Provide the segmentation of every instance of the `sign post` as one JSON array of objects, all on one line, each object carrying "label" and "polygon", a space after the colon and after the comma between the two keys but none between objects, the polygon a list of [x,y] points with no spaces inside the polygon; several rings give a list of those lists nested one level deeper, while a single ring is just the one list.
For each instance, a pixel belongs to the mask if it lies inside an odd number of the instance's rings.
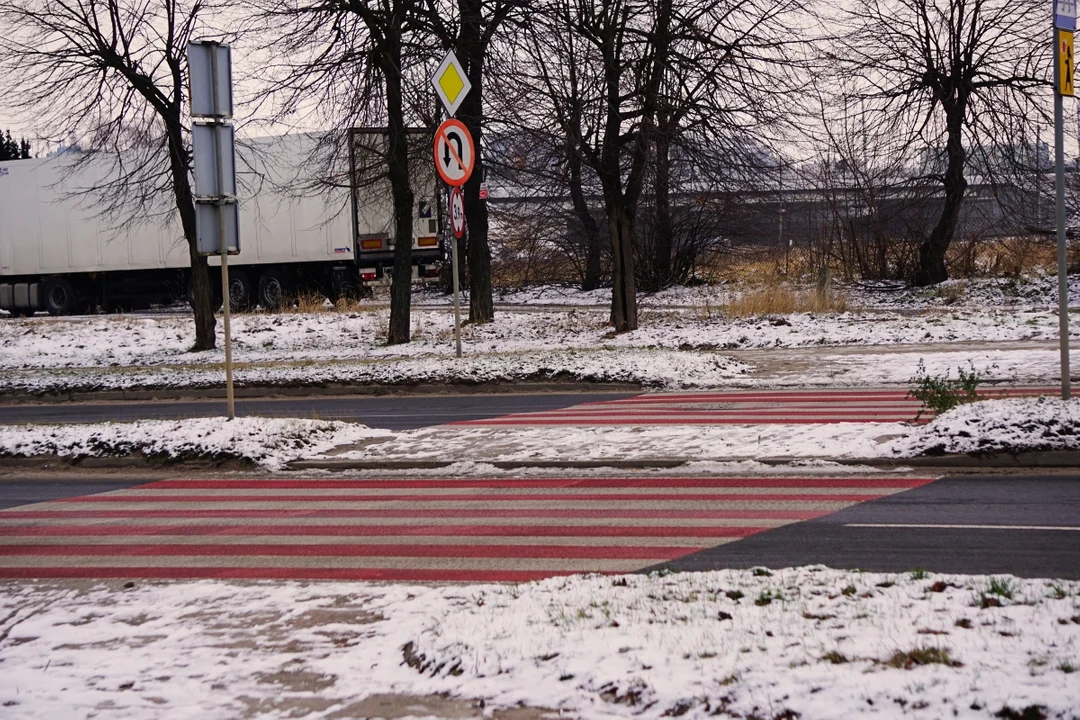
[{"label": "sign post", "polygon": [[452,275],[454,295],[455,335],[456,354],[458,358],[462,357],[462,344],[460,331],[461,321],[459,279],[459,240],[463,237],[465,221],[463,196],[460,187],[453,187],[450,193],[449,204],[449,212],[453,239],[451,243],[452,259]]},{"label": "sign post", "polygon": [[459,359],[462,355],[459,274],[459,240],[464,235],[465,221],[464,200],[461,189],[471,176],[475,162],[476,150],[471,135],[465,125],[452,117],[472,88],[464,68],[450,50],[431,78],[431,82],[449,118],[440,125],[436,131],[434,141],[434,156],[437,172],[445,183],[452,188],[448,201],[452,229],[451,254],[454,301],[456,355]]},{"label": "sign post", "polygon": [[1067,254],[1065,204],[1063,97],[1074,97],[1075,60],[1073,38],[1076,22],[1076,0],[1055,0],[1053,29],[1055,86],[1054,103],[1055,125],[1055,164],[1057,244],[1059,284],[1059,328],[1061,383],[1062,399],[1067,400],[1071,397],[1070,376],[1068,297]]},{"label": "sign post", "polygon": [[230,288],[228,273],[228,254],[239,254],[239,234],[236,192],[234,133],[230,123],[233,111],[231,73],[231,49],[216,42],[193,42],[188,45],[190,111],[193,119],[193,157],[195,188],[197,246],[202,255],[220,254],[223,303],[223,324],[228,420],[235,417],[230,321],[231,317]]}]

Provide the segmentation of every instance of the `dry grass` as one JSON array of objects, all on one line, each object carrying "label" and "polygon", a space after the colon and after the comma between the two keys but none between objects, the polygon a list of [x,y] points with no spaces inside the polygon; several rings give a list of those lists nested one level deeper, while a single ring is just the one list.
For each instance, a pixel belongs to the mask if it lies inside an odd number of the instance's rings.
[{"label": "dry grass", "polygon": [[911,669],[915,667],[933,664],[939,664],[951,667],[961,667],[962,663],[951,657],[949,650],[944,648],[930,647],[919,647],[907,652],[898,650],[891,657],[884,661],[885,664],[898,669]]},{"label": "dry grass", "polygon": [[770,284],[758,289],[749,291],[725,305],[723,310],[726,317],[753,317],[799,313],[846,312],[849,306],[846,296],[842,293],[820,289],[798,292],[787,286],[776,284]]},{"label": "dry grass", "polygon": [[389,310],[389,302],[376,302],[345,298],[340,298],[333,303],[321,293],[306,293],[299,295],[285,298],[280,307],[274,310],[255,309],[246,312],[251,313],[303,314],[314,313],[341,313],[345,314],[366,313],[381,313]]}]

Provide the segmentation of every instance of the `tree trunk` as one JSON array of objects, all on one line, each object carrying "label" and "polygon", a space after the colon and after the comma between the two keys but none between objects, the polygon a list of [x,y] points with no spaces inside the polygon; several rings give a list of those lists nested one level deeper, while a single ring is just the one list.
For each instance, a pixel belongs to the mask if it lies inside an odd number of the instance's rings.
[{"label": "tree trunk", "polygon": [[599,229],[586,200],[582,186],[582,162],[580,150],[575,142],[568,138],[567,143],[567,156],[569,172],[569,191],[574,211],[582,227],[585,244],[585,260],[582,281],[582,289],[586,291],[596,290],[600,285],[601,267],[601,238]]},{"label": "tree trunk", "polygon": [[211,283],[207,259],[198,252],[197,243],[196,216],[193,196],[188,173],[190,163],[187,151],[183,144],[178,108],[172,117],[166,119],[166,129],[170,154],[170,167],[174,198],[180,217],[182,229],[188,245],[191,268],[192,292],[192,304],[196,335],[192,351],[213,350],[216,345],[215,293]]},{"label": "tree trunk", "polygon": [[670,112],[662,108],[658,113],[656,142],[655,197],[654,252],[652,260],[650,289],[654,291],[661,290],[671,282],[672,246],[672,223],[670,201],[670,147],[673,125]]},{"label": "tree trunk", "polygon": [[939,283],[949,279],[945,261],[946,253],[955,234],[961,208],[967,184],[964,174],[966,154],[962,144],[962,116],[957,112],[947,118],[948,137],[947,144],[947,166],[944,178],[945,202],[937,224],[919,248],[918,268],[915,277],[915,286],[926,286]]},{"label": "tree trunk", "polygon": [[480,186],[484,178],[484,167],[482,150],[484,57],[486,50],[483,34],[482,0],[459,0],[461,28],[458,40],[459,58],[464,65],[472,87],[456,114],[472,135],[475,152],[474,170],[463,190],[468,239],[466,251],[467,255],[469,296],[469,321],[480,324],[491,322],[494,317],[491,277],[491,259],[488,241],[488,201],[479,199]]},{"label": "tree trunk", "polygon": [[409,177],[408,144],[403,112],[402,81],[401,75],[400,18],[395,21],[397,32],[388,32],[380,58],[380,66],[386,85],[388,132],[387,161],[394,208],[394,240],[395,244],[388,337],[388,344],[400,344],[410,342],[413,224],[413,211],[414,199]]},{"label": "tree trunk", "polygon": [[609,203],[607,215],[612,252],[613,283],[611,320],[617,333],[638,329],[632,234],[633,226],[632,212],[622,203],[616,200]]}]

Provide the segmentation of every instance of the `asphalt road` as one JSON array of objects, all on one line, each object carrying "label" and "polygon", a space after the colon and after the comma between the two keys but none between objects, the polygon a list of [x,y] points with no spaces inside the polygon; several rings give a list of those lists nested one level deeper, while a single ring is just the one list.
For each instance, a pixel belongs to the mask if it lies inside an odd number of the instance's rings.
[{"label": "asphalt road", "polygon": [[0,510],[58,499],[91,495],[129,488],[159,479],[145,474],[115,475],[77,473],[64,473],[55,475],[29,474],[15,471],[5,475],[0,475]]},{"label": "asphalt road", "polygon": [[785,526],[732,543],[689,555],[665,565],[671,568],[685,571],[764,566],[775,568],[815,564],[883,572],[903,572],[918,568],[945,573],[1011,574],[1022,577],[1046,577],[1080,579],[1080,473],[1065,475],[1013,475],[946,477],[920,488],[862,503],[814,520]]},{"label": "asphalt road", "polygon": [[[918,568],[939,572],[993,574],[1080,579],[1080,473],[1051,475],[1001,475],[977,477],[948,477],[912,490],[861,503],[817,519],[786,525],[666,563],[662,566],[685,571],[761,566],[782,567],[812,564],[886,572],[903,572]],[[82,476],[77,474],[50,476],[13,473],[0,477],[0,507],[5,508],[64,497],[71,497],[122,489],[162,478],[148,474]]]},{"label": "asphalt road", "polygon": [[[400,431],[458,421],[488,418],[514,413],[554,410],[585,402],[633,397],[634,393],[536,393],[530,394],[412,395],[404,396],[319,396],[290,398],[236,400],[236,414],[240,416],[296,417],[356,421],[372,427]],[[0,424],[21,423],[120,421],[143,419],[173,419],[225,415],[224,400],[85,403],[71,403],[0,405]]]}]

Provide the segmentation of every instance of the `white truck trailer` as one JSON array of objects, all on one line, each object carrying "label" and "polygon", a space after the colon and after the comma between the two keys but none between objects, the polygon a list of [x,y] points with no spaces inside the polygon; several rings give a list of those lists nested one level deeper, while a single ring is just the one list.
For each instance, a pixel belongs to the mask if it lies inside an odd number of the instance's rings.
[{"label": "white truck trailer", "polygon": [[[304,169],[312,145],[310,136],[260,139],[238,148],[238,180],[241,188],[255,188],[240,199],[241,253],[230,258],[230,297],[235,309],[257,304],[271,309],[291,295],[317,291],[333,298],[388,279],[393,263],[393,225],[391,197],[380,152],[386,136],[375,130],[355,130],[349,134],[351,181],[315,187]],[[58,315],[92,311],[143,308],[185,299],[189,285],[189,251],[178,223],[144,223],[118,229],[110,227],[86,197],[76,199],[71,193],[93,186],[104,169],[91,166],[75,175],[67,172],[75,158],[68,152],[44,159],[0,162],[0,308],[21,316],[43,311]],[[416,278],[436,278],[441,263],[433,172],[414,162],[413,273]],[[212,272],[221,263],[211,256]]]}]

